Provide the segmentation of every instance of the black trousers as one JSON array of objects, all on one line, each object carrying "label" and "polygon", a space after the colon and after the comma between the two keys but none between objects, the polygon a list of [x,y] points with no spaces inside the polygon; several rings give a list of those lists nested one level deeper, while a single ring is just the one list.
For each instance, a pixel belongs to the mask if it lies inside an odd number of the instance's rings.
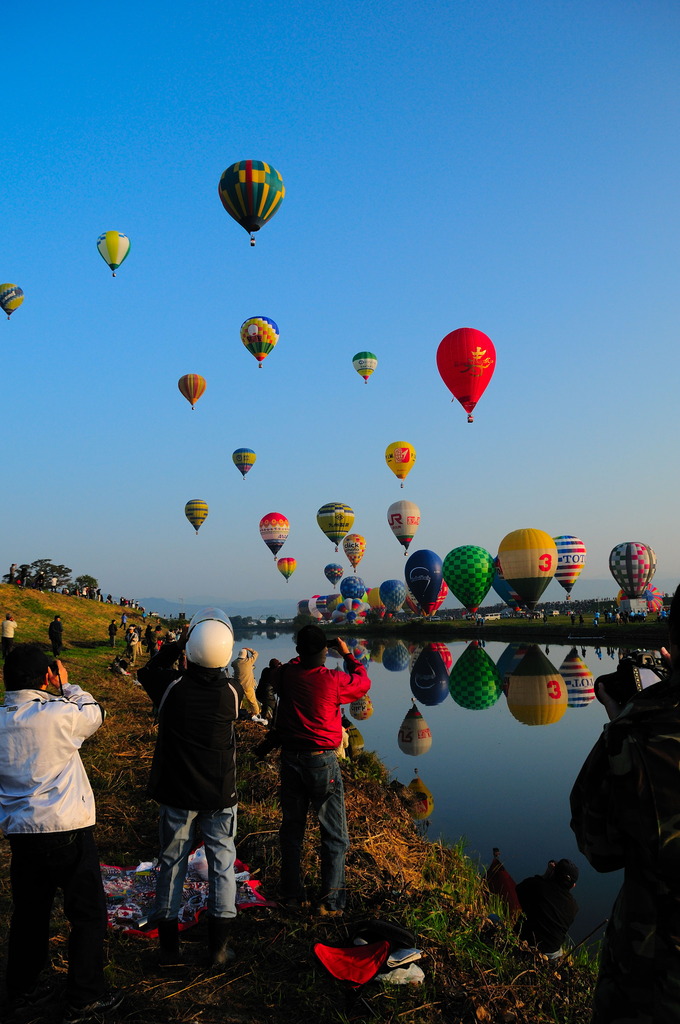
[{"label": "black trousers", "polygon": [[12,853],[10,872],[13,909],[9,935],[7,966],[7,988],[10,999],[32,990],[48,960],[50,919],[54,899],[58,889],[62,890],[65,915],[69,921],[67,999],[72,1004],[85,1005],[100,998],[106,990],[104,974],[104,945],[107,923],[105,897],[102,884],[98,853],[91,828],[62,833],[16,834],[8,836]]}]

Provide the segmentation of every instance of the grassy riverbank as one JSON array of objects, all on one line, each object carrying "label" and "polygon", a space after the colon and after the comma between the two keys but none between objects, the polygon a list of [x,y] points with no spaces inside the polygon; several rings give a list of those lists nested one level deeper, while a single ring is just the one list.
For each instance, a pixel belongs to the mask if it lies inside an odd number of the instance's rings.
[{"label": "grassy riverbank", "polygon": [[[188,933],[189,967],[177,972],[159,971],[153,944],[114,933],[109,938],[110,982],[127,989],[127,998],[116,1020],[145,1024],[179,1022],[209,1024],[296,1024],[305,1018],[338,1023],[360,1020],[414,1024],[489,1022],[493,1024],[586,1024],[594,967],[578,955],[554,967],[519,945],[506,921],[491,938],[484,931],[489,902],[477,869],[460,847],[445,847],[419,837],[410,815],[408,792],[389,778],[375,755],[364,754],[343,767],[351,845],[348,861],[349,905],[344,919],[321,919],[310,911],[291,916],[278,909],[256,909],[239,914],[233,925],[233,944],[239,957],[224,973],[207,972],[203,964],[205,924]],[[93,602],[0,587],[0,610],[11,610],[19,623],[16,640],[46,642],[47,625],[56,612],[64,618],[64,661],[73,680],[88,688],[108,707],[105,726],[84,746],[83,755],[99,807],[97,837],[103,862],[130,865],[155,856],[157,806],[145,798],[145,785],[156,736],[148,700],[140,689],[106,671],[112,653],[106,642],[106,626],[117,609]],[[348,945],[354,922],[366,917],[386,917],[413,928],[424,953],[425,984],[417,987],[369,985],[358,995],[330,977],[311,954],[314,940]],[[252,748],[262,735],[261,728],[249,722],[238,724],[239,857],[249,864],[267,896],[275,894],[278,881],[277,758],[256,763]],[[7,843],[0,843],[0,935],[6,937],[10,909]],[[304,862],[311,891],[317,886],[316,828],[309,827]],[[65,973],[65,922],[56,916],[52,954],[56,972]],[[60,1015],[56,1006],[24,1020],[57,1024]]]}]

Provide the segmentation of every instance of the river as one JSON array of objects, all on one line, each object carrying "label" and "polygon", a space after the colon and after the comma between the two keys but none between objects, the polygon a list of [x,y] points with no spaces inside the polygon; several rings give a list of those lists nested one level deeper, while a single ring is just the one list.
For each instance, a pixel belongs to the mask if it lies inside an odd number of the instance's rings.
[{"label": "river", "polygon": [[[420,698],[416,703],[432,733],[431,749],[417,757],[400,750],[398,739],[401,723],[412,704],[411,671],[414,660],[403,647],[392,647],[386,657],[374,640],[368,645],[379,660],[370,660],[372,716],[356,723],[365,741],[365,749],[377,752],[393,778],[407,784],[415,777],[415,769],[434,797],[434,808],[428,820],[418,826],[430,838],[454,842],[464,836],[468,855],[485,867],[492,858],[492,847],[500,847],[503,862],[516,881],[544,870],[549,859],[569,858],[579,866],[580,876],[574,895],[581,908],[570,935],[578,943],[607,918],[623,873],[597,874],[578,851],[570,826],[569,792],[580,767],[606,722],[604,710],[596,700],[569,707],[560,714],[525,709],[517,714],[526,721],[541,717],[559,717],[550,725],[528,725],[514,717],[504,694],[481,711],[460,706],[441,686],[438,692],[416,687],[419,697],[431,700],[438,696],[442,702],[429,706]],[[256,677],[271,657],[286,661],[295,655],[292,635],[252,634],[252,646],[260,652]],[[579,646],[578,655],[594,676],[615,670],[618,651]],[[572,647],[542,645],[540,650],[558,670]],[[491,703],[496,694],[478,694],[463,685],[461,692],[463,704]],[[454,669],[469,644],[456,642],[445,645]],[[491,641],[483,650],[497,664],[508,645]],[[571,689],[570,704],[585,699]],[[591,942],[601,937],[602,929],[597,930]],[[330,657],[329,668],[339,663]]]}]

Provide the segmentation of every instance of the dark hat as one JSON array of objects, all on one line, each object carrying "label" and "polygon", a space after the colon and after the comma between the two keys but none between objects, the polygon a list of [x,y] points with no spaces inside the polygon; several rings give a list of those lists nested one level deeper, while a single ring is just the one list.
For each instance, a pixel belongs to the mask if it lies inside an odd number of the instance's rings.
[{"label": "dark hat", "polygon": [[307,625],[300,629],[297,635],[296,644],[298,652],[311,655],[319,653],[328,646],[328,641],[324,631],[317,626],[313,625]]},{"label": "dark hat", "polygon": [[566,859],[561,859],[556,863],[555,870],[555,874],[556,880],[570,887],[578,881],[579,873],[578,867],[570,860]]}]

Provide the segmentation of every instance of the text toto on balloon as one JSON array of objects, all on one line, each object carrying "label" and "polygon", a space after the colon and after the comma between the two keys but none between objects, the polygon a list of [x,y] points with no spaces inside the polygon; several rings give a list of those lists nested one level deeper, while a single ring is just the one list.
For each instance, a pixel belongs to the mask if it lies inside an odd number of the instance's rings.
[{"label": "text toto on balloon", "polygon": [[116,277],[116,271],[122,264],[129,254],[130,248],[130,241],[128,237],[120,232],[116,231],[106,231],[99,236],[97,240],[97,247],[100,254],[104,260],[112,270],[112,276]]},{"label": "text toto on balloon", "polygon": [[271,318],[264,316],[253,316],[242,323],[240,330],[240,336],[243,344],[258,362],[258,368],[261,369],[263,361],[276,345],[279,337],[279,330],[277,325]]},{"label": "text toto on balloon", "polygon": [[419,507],[411,501],[401,500],[391,504],[387,511],[387,520],[391,530],[399,542],[404,548],[404,557],[419,525],[421,516]]},{"label": "text toto on balloon", "polygon": [[178,379],[178,387],[181,393],[191,405],[193,411],[195,404],[205,391],[206,387],[206,381],[200,374],[187,374]]},{"label": "text toto on balloon", "polygon": [[185,516],[194,528],[197,534],[200,527],[208,515],[208,506],[205,501],[198,499],[192,499],[185,504]]},{"label": "text toto on balloon", "polygon": [[416,452],[414,446],[407,442],[395,442],[387,446],[385,453],[385,459],[388,466],[398,479],[402,481],[401,486],[403,489],[403,482],[415,463],[416,459]]},{"label": "text toto on balloon", "polygon": [[586,556],[586,547],[582,540],[572,535],[561,535],[554,538],[558,554],[558,561],[555,578],[560,585],[570,594],[575,582],[585,566]]},{"label": "text toto on balloon", "polygon": [[270,165],[264,162],[255,160],[242,160],[231,165],[222,174],[218,187],[218,193],[223,206],[227,213],[249,233],[251,246],[255,245],[254,234],[277,212],[285,195],[285,189],[281,174]]},{"label": "text toto on balloon", "polygon": [[557,548],[551,536],[543,530],[528,528],[512,531],[500,542],[498,555],[503,575],[506,581],[530,609],[534,609],[540,597],[554,576],[557,565]]},{"label": "text toto on balloon", "polygon": [[24,301],[24,293],[22,289],[16,285],[9,283],[2,283],[0,286],[0,307],[6,313],[8,321],[12,314]]},{"label": "text toto on balloon", "polygon": [[285,542],[288,536],[290,527],[288,519],[280,513],[272,512],[261,518],[259,525],[259,530],[261,538],[273,554],[275,559],[278,552]]},{"label": "text toto on balloon", "polygon": [[444,383],[468,414],[468,422],[474,422],[472,412],[488,385],[496,366],[496,355],[494,346],[490,338],[481,331],[471,328],[460,328],[445,336],[438,346],[437,355],[437,366]]}]

